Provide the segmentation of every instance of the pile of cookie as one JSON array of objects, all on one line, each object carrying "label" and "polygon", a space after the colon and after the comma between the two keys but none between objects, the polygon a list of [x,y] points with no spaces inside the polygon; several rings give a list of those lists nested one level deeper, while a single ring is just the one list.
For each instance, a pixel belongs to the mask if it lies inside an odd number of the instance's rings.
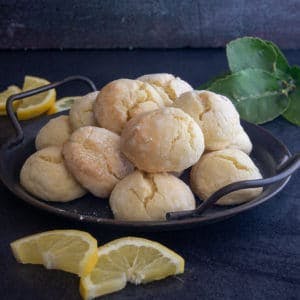
[{"label": "pile of cookie", "polygon": [[[116,219],[136,221],[164,220],[167,212],[195,209],[196,204],[194,194],[204,201],[214,192],[225,185],[236,181],[263,178],[249,155],[252,149],[252,144],[248,136],[240,124],[239,114],[229,99],[209,91],[196,91],[185,81],[170,74],[163,73],[145,75],[134,80],[128,79],[118,79],[107,84],[98,92],[91,93],[76,100],[69,111],[69,115],[64,115],[51,119],[39,132],[35,141],[37,151],[28,158],[22,168],[20,175],[21,184],[30,193],[46,201],[69,201],[82,197],[86,192],[90,192],[102,201],[109,198],[109,204]],[[220,199],[216,204],[223,205],[232,205],[249,201],[261,193],[262,188],[254,188],[234,192]],[[180,179],[180,174],[191,167],[189,186]]]}]

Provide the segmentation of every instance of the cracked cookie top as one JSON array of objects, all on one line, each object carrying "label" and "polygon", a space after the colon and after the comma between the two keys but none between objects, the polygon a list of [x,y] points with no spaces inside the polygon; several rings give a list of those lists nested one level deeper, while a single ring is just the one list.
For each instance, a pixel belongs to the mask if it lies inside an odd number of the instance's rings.
[{"label": "cracked cookie top", "polygon": [[[190,177],[191,185],[192,190],[203,200],[205,200],[212,194],[219,189],[231,183],[244,180],[260,179],[262,176],[259,170],[249,156],[240,150],[236,149],[222,149],[224,150],[215,151],[204,154],[199,161],[193,166]],[[218,200],[217,204],[222,205],[232,205],[242,203],[252,199],[261,193],[262,188],[254,188],[250,189],[246,189],[233,192],[225,196]]]},{"label": "cracked cookie top", "polygon": [[239,114],[230,100],[224,96],[208,91],[191,91],[183,94],[177,99],[175,101],[173,106],[181,109],[191,116],[201,128],[203,132],[205,141],[205,149],[210,151],[223,149],[229,146],[233,141],[236,135],[241,131]]},{"label": "cracked cookie top", "polygon": [[84,195],[86,192],[78,183],[68,170],[65,165],[61,151],[61,147],[51,146],[38,151],[33,154],[27,159],[22,168],[20,174],[20,181],[23,187],[32,194],[46,201],[53,201],[64,202],[76,199]]},{"label": "cracked cookie top", "polygon": [[121,150],[138,169],[148,172],[179,172],[191,166],[196,163],[202,154],[204,149],[204,141],[201,129],[191,117],[180,109],[170,107],[166,107],[136,116],[128,122],[121,135]]},{"label": "cracked cookie top", "polygon": [[157,87],[162,89],[169,97],[172,101],[173,101],[182,94],[193,89],[190,84],[178,77],[176,77],[172,74],[164,73],[157,73],[153,74],[148,74],[138,77],[137,80],[144,81],[156,86]]},{"label": "cracked cookie top", "polygon": [[163,107],[172,104],[172,102],[166,93],[145,82],[137,80],[123,79],[119,79],[109,83],[101,89],[101,91],[96,100],[94,107],[94,115],[100,126],[107,129],[120,134],[126,123],[133,117],[141,113]]},{"label": "cracked cookie top", "polygon": [[140,171],[136,171],[123,178],[115,187],[110,198],[110,205],[116,219],[136,221],[159,220],[165,220],[166,213],[169,212],[185,210],[191,210],[195,208],[195,200],[193,194],[188,186],[183,181],[172,175],[167,173],[145,173]]},{"label": "cracked cookie top", "polygon": [[73,130],[75,130],[81,127],[86,126],[97,126],[93,110],[93,106],[99,92],[97,91],[85,95],[81,97],[78,99],[76,99],[71,107],[69,114],[70,118],[70,123],[71,125]]},{"label": "cracked cookie top", "polygon": [[105,129],[91,126],[86,126],[78,129],[72,134],[69,140],[63,147],[63,154],[68,168],[79,182],[94,195],[103,198],[108,197],[117,182],[128,174],[133,171],[133,166],[120,151],[120,137],[116,134]]},{"label": "cracked cookie top", "polygon": [[69,138],[72,132],[72,131],[69,120],[69,116],[67,116],[63,115],[52,119],[45,124],[39,131],[36,137],[35,142],[35,146],[37,150],[52,146],[56,146],[61,147]]}]

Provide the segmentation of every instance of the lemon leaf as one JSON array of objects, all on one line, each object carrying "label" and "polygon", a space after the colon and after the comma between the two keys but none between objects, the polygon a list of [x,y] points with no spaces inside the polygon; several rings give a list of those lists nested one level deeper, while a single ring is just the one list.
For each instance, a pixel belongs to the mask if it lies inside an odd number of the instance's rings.
[{"label": "lemon leaf", "polygon": [[293,92],[289,95],[290,103],[287,109],[284,113],[283,115],[287,120],[296,125],[300,126],[300,67],[296,66],[295,66],[291,68],[291,74],[295,80],[296,88]]},{"label": "lemon leaf", "polygon": [[290,99],[285,95],[280,83],[274,75],[260,69],[246,69],[228,76],[223,79],[218,80],[210,86],[209,90],[227,96],[233,103],[239,112],[242,118],[248,121],[259,124],[272,120],[283,113],[288,107]]},{"label": "lemon leaf", "polygon": [[252,68],[256,68],[271,72],[275,71],[275,67],[277,59],[277,55],[275,50],[273,46],[258,38],[250,37],[242,37],[244,38],[239,38],[232,41],[226,46],[226,51],[229,67],[232,73],[237,72],[245,69]]},{"label": "lemon leaf", "polygon": [[264,41],[265,43],[273,48],[276,54],[276,59],[275,63],[276,69],[278,69],[282,71],[283,72],[288,72],[290,68],[289,64],[286,58],[282,52],[277,45],[270,41]]}]

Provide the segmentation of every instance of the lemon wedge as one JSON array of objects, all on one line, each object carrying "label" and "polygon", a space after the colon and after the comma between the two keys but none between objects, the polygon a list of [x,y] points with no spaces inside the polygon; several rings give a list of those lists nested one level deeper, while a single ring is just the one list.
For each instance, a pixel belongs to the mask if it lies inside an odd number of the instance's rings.
[{"label": "lemon wedge", "polygon": [[129,281],[135,285],[161,279],[171,275],[179,274],[184,272],[184,259],[173,251],[158,243],[141,238],[129,237],[125,237],[110,242],[99,248],[98,253],[98,261],[95,267],[89,275],[80,279],[80,293],[85,300],[92,299],[99,296],[118,291],[124,288]]},{"label": "lemon wedge", "polygon": [[10,244],[16,260],[24,264],[42,264],[48,269],[57,269],[69,272],[74,273],[80,276],[86,276],[94,267],[98,259],[97,250],[97,241],[88,233],[76,230],[55,230],[51,231],[45,232],[18,239]]},{"label": "lemon wedge", "polygon": [[[25,120],[33,118],[42,114],[46,112],[54,105],[56,98],[56,93],[55,89],[51,89],[51,90],[29,97],[22,99],[19,104],[17,108],[17,115],[19,120]],[[23,86],[22,91],[30,90],[49,84],[49,82],[42,78],[30,76],[25,76],[24,82]]]},{"label": "lemon wedge", "polygon": [[49,115],[62,111],[70,109],[75,100],[81,98],[80,96],[69,96],[60,99],[56,101],[52,107],[48,110],[47,114]]},{"label": "lemon wedge", "polygon": [[[21,92],[21,89],[18,87],[14,85],[11,85],[4,91],[0,93],[0,115],[6,115],[6,102],[9,96],[16,94]],[[17,103],[15,103],[20,101],[16,101],[13,103],[13,107],[15,108],[17,107]]]},{"label": "lemon wedge", "polygon": [[6,110],[2,110],[1,108],[0,112],[0,116],[6,116],[7,114]]}]

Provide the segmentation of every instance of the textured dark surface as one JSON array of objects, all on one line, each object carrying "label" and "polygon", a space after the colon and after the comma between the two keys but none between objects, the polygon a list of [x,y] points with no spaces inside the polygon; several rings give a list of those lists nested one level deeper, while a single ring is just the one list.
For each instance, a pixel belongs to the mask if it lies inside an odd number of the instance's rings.
[{"label": "textured dark surface", "polygon": [[143,48],[216,47],[223,47],[225,43],[234,38],[246,35],[253,35],[272,40],[284,48],[300,48],[300,20],[299,16],[300,4],[299,0],[289,0],[285,1],[277,0],[225,0],[184,0],[94,0],[88,1],[54,0],[48,1],[18,0],[0,0],[0,48],[122,48],[139,47]]},{"label": "textured dark surface", "polygon": [[[182,255],[186,260],[186,271],[184,275],[137,287],[130,285],[119,293],[101,299],[223,299],[295,299],[300,299],[300,176],[297,172],[283,191],[267,203],[224,222],[191,230],[175,232],[163,232],[138,235],[156,240],[170,247]],[[0,64],[3,70],[0,74],[1,88],[13,82],[20,83],[25,73],[43,76],[53,81],[77,73],[89,76],[100,86],[115,78],[122,77],[132,78],[142,73],[160,71],[174,72],[190,82],[195,86],[226,69],[226,63],[223,51],[217,50],[176,50],[172,51],[85,51],[59,52],[55,51],[31,52],[0,52]],[[131,234],[129,232],[111,231],[98,227],[68,221],[46,214],[26,205],[17,199],[2,186],[0,186],[1,203],[0,208],[0,264],[2,272],[1,281],[1,299],[64,299],[80,299],[78,292],[78,279],[73,275],[57,271],[46,271],[42,267],[17,264],[11,254],[9,244],[13,239],[45,230],[64,228],[73,228],[86,230],[94,234],[100,245],[117,237]],[[293,153],[300,150],[300,129],[280,118],[263,126],[268,129],[285,143]],[[1,139],[12,133],[5,118],[0,118]],[[291,63],[300,63],[300,51],[287,51],[287,56]]]}]

